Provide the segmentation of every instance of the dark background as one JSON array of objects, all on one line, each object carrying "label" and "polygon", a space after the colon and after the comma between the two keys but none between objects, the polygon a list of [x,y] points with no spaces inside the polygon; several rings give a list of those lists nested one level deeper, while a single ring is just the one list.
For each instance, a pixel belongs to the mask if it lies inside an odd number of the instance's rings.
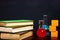
[{"label": "dark background", "polygon": [[0,8],[1,12],[0,15],[0,19],[24,19],[22,18],[27,19],[41,19],[42,17],[42,15],[47,14],[49,18],[55,19],[59,19],[60,13],[60,0],[0,0],[0,5],[1,3]]},{"label": "dark background", "polygon": [[[0,14],[0,20],[11,19],[33,19],[34,21],[34,25],[35,23],[34,28],[34,33],[35,31],[38,27],[35,26],[38,26],[38,20],[43,18],[41,17],[46,14],[47,16],[48,14],[48,20],[55,19],[59,19],[60,17],[60,0],[0,0],[0,11],[1,9]],[[56,28],[59,30],[60,28]]]}]

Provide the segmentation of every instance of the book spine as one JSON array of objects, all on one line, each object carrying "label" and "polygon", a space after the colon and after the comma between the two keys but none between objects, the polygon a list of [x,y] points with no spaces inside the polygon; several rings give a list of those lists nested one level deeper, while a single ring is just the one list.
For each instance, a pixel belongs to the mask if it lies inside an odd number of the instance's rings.
[{"label": "book spine", "polygon": [[29,25],[33,25],[33,22],[25,22],[19,23],[21,22],[17,23],[19,22],[15,23],[0,23],[0,26],[10,26],[8,27],[13,26],[22,26]]},{"label": "book spine", "polygon": [[10,28],[0,27],[0,32],[12,32],[12,28]]},{"label": "book spine", "polygon": [[6,23],[0,22],[0,26],[6,26]]},{"label": "book spine", "polygon": [[0,32],[8,32],[13,33],[20,32],[24,31],[33,30],[33,26],[25,26],[27,27],[15,28],[14,29],[12,28],[0,27]]},{"label": "book spine", "polygon": [[5,33],[1,33],[0,37],[2,38],[0,39],[19,39],[20,37],[20,35],[18,34],[11,34]]}]

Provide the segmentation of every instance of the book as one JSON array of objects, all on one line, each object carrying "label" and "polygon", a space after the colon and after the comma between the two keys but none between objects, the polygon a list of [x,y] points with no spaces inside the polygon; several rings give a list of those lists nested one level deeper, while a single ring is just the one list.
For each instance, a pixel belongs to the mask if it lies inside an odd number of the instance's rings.
[{"label": "book", "polygon": [[14,34],[4,33],[0,33],[0,38],[3,39],[19,39],[20,38],[20,34]]},{"label": "book", "polygon": [[21,35],[20,39],[22,40],[29,37],[33,36],[33,32],[31,31],[30,31],[26,33],[22,35]]},{"label": "book", "polygon": [[17,39],[22,40],[31,36],[33,36],[33,32],[31,31],[29,31],[21,35],[19,33],[15,34],[7,33],[0,33],[1,34],[0,37],[2,39],[12,39],[16,40]]},{"label": "book", "polygon": [[0,22],[4,22],[2,23],[6,22],[5,23],[17,22],[30,22],[34,20],[0,20]]},{"label": "book", "polygon": [[6,32],[15,33],[24,31],[33,30],[33,26],[25,26],[27,27],[15,28],[14,29],[12,28],[0,27],[0,32]]},{"label": "book", "polygon": [[7,26],[12,27],[21,26],[32,25],[33,25],[33,22],[26,22],[24,23],[0,23],[0,26],[4,26],[2,27]]},{"label": "book", "polygon": [[0,26],[6,27],[4,26],[8,27],[6,26],[12,27],[21,26],[32,25],[33,25],[33,20],[7,20],[3,21],[0,21]]}]

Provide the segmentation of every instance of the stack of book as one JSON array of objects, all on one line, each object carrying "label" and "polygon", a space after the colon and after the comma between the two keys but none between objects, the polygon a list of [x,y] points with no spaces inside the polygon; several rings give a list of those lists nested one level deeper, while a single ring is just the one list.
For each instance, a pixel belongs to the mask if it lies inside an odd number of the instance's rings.
[{"label": "stack of book", "polygon": [[[3,39],[22,39],[27,38],[27,37],[32,36],[33,24],[33,20],[4,20],[0,21],[0,35],[1,33],[0,38]],[[28,35],[29,36],[27,36],[27,35]]]}]

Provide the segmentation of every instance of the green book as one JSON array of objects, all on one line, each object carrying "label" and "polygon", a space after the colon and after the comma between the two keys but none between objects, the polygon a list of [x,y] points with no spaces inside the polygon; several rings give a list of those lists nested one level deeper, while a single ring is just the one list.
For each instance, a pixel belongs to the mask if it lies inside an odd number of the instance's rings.
[{"label": "green book", "polygon": [[33,20],[4,20],[0,21],[0,26],[11,26],[9,27],[16,26],[24,26],[29,25],[33,25]]},{"label": "green book", "polygon": [[8,23],[11,22],[32,22],[34,20],[1,20],[0,22]]}]

